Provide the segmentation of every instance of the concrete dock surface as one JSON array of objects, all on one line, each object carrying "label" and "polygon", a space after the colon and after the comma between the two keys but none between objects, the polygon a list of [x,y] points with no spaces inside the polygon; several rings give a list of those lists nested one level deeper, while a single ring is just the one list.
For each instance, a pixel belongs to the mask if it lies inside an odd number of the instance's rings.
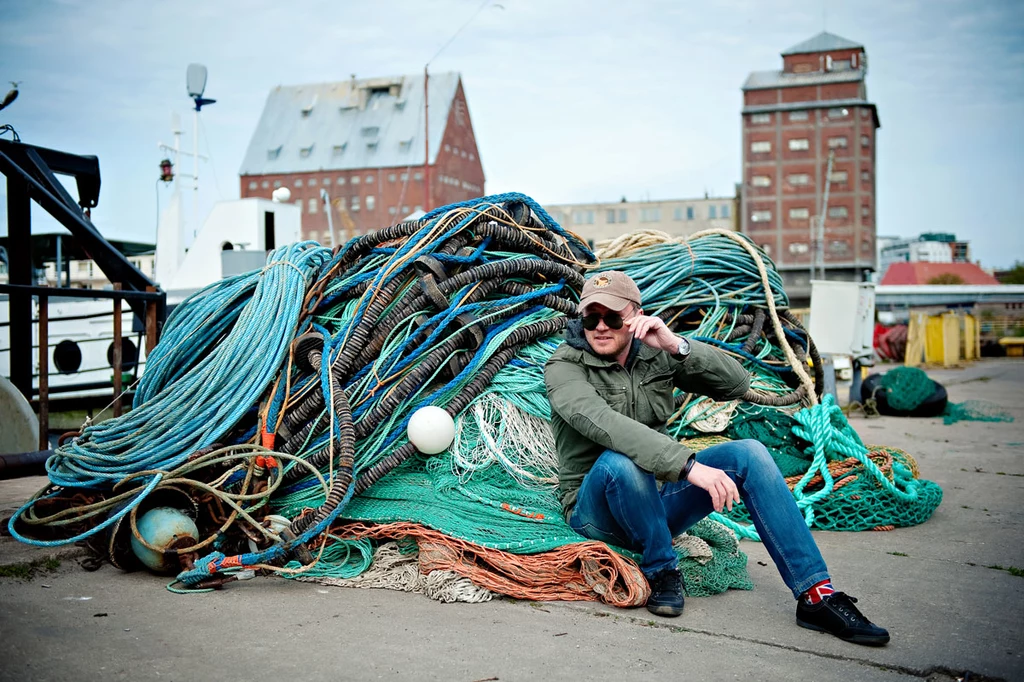
[{"label": "concrete dock surface", "polygon": [[[865,442],[900,447],[916,457],[923,477],[941,484],[945,499],[927,524],[888,532],[814,532],[838,588],[855,596],[867,617],[891,630],[892,640],[885,648],[861,647],[795,626],[793,600],[760,543],[742,542],[756,589],[687,600],[685,613],[678,619],[659,618],[642,609],[622,610],[590,602],[536,603],[501,599],[481,604],[441,604],[422,596],[389,591],[336,588],[269,578],[231,584],[217,593],[178,596],[164,589],[168,579],[142,573],[125,574],[108,565],[91,574],[77,566],[77,548],[36,549],[0,537],[0,565],[12,566],[56,556],[60,567],[40,565],[31,578],[0,577],[0,680],[249,680],[585,680],[682,679],[725,680],[947,680],[1024,679],[1024,527],[1024,361],[1003,358],[928,374],[947,387],[951,401],[987,400],[1016,416],[1012,423],[963,422],[946,426],[941,419],[851,418]],[[45,477],[0,481],[0,515],[6,516],[45,482]]]}]

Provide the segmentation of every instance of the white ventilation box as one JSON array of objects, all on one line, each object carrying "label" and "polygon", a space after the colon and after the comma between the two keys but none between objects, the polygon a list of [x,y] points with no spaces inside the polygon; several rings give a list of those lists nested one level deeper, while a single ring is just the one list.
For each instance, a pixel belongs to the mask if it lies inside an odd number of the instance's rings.
[{"label": "white ventilation box", "polygon": [[867,283],[812,280],[811,306],[809,332],[820,353],[861,357],[873,355],[873,337],[875,310],[875,284]]}]

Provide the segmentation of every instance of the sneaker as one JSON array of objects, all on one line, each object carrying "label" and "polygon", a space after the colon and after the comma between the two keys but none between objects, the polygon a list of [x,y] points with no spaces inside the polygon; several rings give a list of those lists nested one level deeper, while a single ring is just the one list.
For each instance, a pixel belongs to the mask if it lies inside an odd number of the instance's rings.
[{"label": "sneaker", "polygon": [[682,614],[684,605],[684,599],[682,589],[682,578],[679,570],[675,568],[668,568],[660,571],[650,578],[651,594],[646,604],[647,610],[657,615],[669,617],[676,617]]},{"label": "sneaker", "polygon": [[837,592],[825,597],[817,604],[810,604],[803,598],[798,600],[796,621],[799,626],[809,629],[829,633],[843,640],[858,644],[873,646],[882,646],[889,642],[890,638],[888,631],[874,624],[865,617],[855,605],[858,600],[842,592]]}]

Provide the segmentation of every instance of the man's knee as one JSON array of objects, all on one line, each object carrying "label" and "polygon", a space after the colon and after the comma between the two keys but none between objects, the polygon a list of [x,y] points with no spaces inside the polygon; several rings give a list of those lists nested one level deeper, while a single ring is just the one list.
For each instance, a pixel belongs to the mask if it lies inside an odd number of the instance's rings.
[{"label": "man's knee", "polygon": [[638,490],[650,483],[652,475],[639,467],[628,457],[616,451],[606,450],[598,459],[594,466],[603,469],[610,480],[614,480],[620,487]]},{"label": "man's knee", "polygon": [[773,472],[776,468],[775,462],[767,448],[759,441],[751,439],[745,439],[734,442],[738,446],[737,457],[741,460],[738,462],[747,472],[762,471]]}]

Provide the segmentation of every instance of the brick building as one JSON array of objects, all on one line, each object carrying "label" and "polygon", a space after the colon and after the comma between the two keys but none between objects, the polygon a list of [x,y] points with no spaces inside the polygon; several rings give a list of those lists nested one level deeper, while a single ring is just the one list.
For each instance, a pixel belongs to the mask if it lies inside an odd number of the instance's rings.
[{"label": "brick building", "polygon": [[[429,76],[429,168],[424,167],[424,75],[364,79],[309,85],[275,87],[270,93],[240,170],[240,197],[270,197],[275,188],[285,186],[302,212],[302,236],[330,244],[321,190],[327,189],[331,202],[335,241],[397,222],[410,213],[483,195],[484,177],[461,78],[458,73],[443,73]],[[429,176],[429,198],[425,188]]]},{"label": "brick building", "polygon": [[[777,265],[791,294],[804,299],[809,293],[809,271],[815,259],[824,266],[827,279],[862,281],[875,269],[876,201],[876,132],[880,125],[875,105],[867,99],[866,85],[867,61],[863,45],[824,32],[783,52],[783,70],[752,72],[743,86],[742,124],[743,174],[740,229],[766,250]],[[816,230],[823,204],[829,156],[834,152],[828,202],[824,223],[824,239],[819,241]]]}]

